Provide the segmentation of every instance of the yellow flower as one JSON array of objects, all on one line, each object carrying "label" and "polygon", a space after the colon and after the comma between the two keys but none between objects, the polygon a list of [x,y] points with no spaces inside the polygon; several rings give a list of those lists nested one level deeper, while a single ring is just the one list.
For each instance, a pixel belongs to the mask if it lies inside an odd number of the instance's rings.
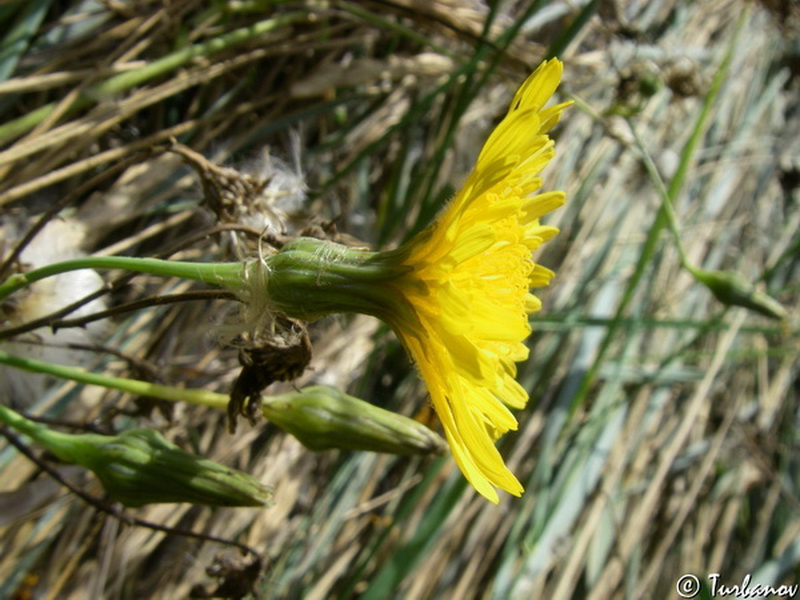
[{"label": "yellow flower", "polygon": [[539,218],[565,202],[563,191],[531,195],[541,187],[540,172],[554,155],[554,145],[548,134],[569,102],[543,108],[559,84],[563,64],[554,58],[540,65],[518,90],[504,119],[490,135],[461,191],[430,227],[394,251],[375,253],[355,250],[320,240],[296,239],[267,261],[266,283],[272,307],[299,318],[315,318],[328,313],[353,311],[374,315],[389,323],[413,357],[426,384],[459,468],[479,493],[493,502],[498,502],[497,487],[519,497],[524,489],[505,464],[494,443],[504,432],[517,429],[517,420],[508,408],[522,409],[528,401],[527,392],[516,382],[516,363],[529,357],[524,342],[530,333],[528,316],[542,305],[529,289],[547,285],[554,273],[532,261],[531,252],[558,232],[556,228],[539,224]]},{"label": "yellow flower", "polygon": [[562,64],[554,59],[543,63],[518,90],[504,119],[491,134],[463,188],[431,227],[398,251],[411,271],[397,280],[397,288],[413,307],[417,321],[400,321],[389,316],[390,324],[410,351],[431,394],[433,405],[443,424],[448,441],[458,465],[475,489],[489,500],[498,502],[495,486],[519,497],[524,488],[505,465],[493,442],[502,434],[517,427],[516,419],[507,407],[522,409],[529,395],[516,381],[516,364],[529,356],[524,341],[530,333],[528,314],[539,310],[541,302],[528,290],[548,284],[554,273],[532,261],[530,252],[559,232],[556,228],[541,225],[537,219],[565,202],[563,192],[552,192],[531,196],[542,185],[538,174],[554,155],[554,144],[546,134],[558,122],[561,112],[569,103],[543,108],[561,80]]}]

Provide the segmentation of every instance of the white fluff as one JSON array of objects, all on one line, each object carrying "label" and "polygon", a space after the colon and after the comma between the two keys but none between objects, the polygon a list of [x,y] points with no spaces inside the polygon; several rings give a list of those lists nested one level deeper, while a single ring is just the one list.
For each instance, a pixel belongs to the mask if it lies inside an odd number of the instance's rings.
[{"label": "white fluff", "polygon": [[[47,315],[77,301],[103,286],[103,281],[96,271],[81,270],[46,278],[6,298],[9,307],[2,313],[3,327],[15,327]],[[2,350],[19,356],[64,365],[77,365],[87,357],[87,353],[61,347],[68,344],[93,344],[103,336],[106,322],[97,320],[83,328],[63,328],[54,333],[47,327],[39,328],[12,341],[2,343]],[[53,219],[22,252],[21,262],[28,270],[61,261],[83,256],[79,248],[84,236],[84,228],[80,223],[69,219]],[[6,403],[10,400],[16,404],[29,405],[39,400],[46,388],[49,380],[44,376],[6,367],[0,367],[0,388]],[[72,318],[94,313],[107,307],[103,299],[96,299],[66,317]],[[0,232],[7,248],[12,246],[20,232],[14,231],[13,224],[4,224]]]}]

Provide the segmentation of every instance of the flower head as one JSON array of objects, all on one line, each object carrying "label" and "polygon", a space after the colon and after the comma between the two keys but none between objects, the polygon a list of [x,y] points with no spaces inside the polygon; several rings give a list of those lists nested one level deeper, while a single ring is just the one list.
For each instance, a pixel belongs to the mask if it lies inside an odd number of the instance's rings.
[{"label": "flower head", "polygon": [[568,103],[542,108],[559,84],[562,66],[556,59],[543,63],[518,90],[504,119],[490,135],[461,191],[430,228],[396,251],[411,270],[396,281],[398,290],[414,308],[416,321],[387,318],[411,353],[429,390],[459,468],[478,492],[497,503],[496,487],[518,496],[524,489],[508,469],[493,442],[502,434],[518,427],[510,408],[523,409],[529,396],[516,381],[516,363],[526,359],[529,351],[523,342],[530,332],[528,314],[537,311],[542,303],[528,290],[548,284],[554,273],[532,261],[530,252],[559,232],[556,228],[539,224],[539,218],[565,202],[562,191],[530,195],[542,185],[538,175],[554,154],[554,143],[547,135]]},{"label": "flower head", "polygon": [[461,191],[430,227],[395,250],[376,253],[350,249],[328,242],[299,237],[268,260],[267,290],[272,307],[298,318],[313,318],[333,312],[356,311],[376,316],[389,323],[413,357],[426,384],[458,466],[477,491],[491,501],[498,502],[497,487],[519,497],[524,489],[505,464],[494,443],[501,434],[517,428],[517,420],[508,408],[524,408],[528,394],[516,381],[516,362],[526,360],[529,351],[523,342],[531,332],[527,316],[542,305],[529,289],[547,285],[554,273],[532,261],[531,252],[558,232],[556,228],[539,224],[539,218],[565,202],[563,191],[532,195],[542,186],[539,174],[554,155],[554,143],[547,135],[569,102],[543,108],[559,84],[563,65],[554,58],[540,65],[518,90],[504,119],[490,135]]}]

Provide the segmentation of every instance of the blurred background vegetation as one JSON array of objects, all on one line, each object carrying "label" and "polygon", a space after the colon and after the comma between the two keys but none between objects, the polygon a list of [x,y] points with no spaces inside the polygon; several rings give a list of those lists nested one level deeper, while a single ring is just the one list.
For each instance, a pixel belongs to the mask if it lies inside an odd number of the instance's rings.
[{"label": "blurred background vegetation", "polygon": [[[311,452],[270,424],[243,424],[230,436],[221,412],[3,372],[3,398],[34,414],[105,431],[148,425],[183,447],[248,472],[275,488],[274,506],[266,509],[214,509],[182,505],[153,505],[130,512],[142,520],[248,544],[265,558],[255,572],[234,546],[126,524],[76,498],[8,444],[0,448],[0,598],[175,598],[212,596],[270,598],[668,598],[683,573],[722,573],[722,583],[737,584],[749,572],[759,584],[800,583],[800,380],[797,321],[800,232],[799,8],[793,2],[726,0],[585,1],[375,0],[362,1],[0,0],[0,242],[10,268],[90,253],[218,261],[256,255],[263,226],[278,223],[290,235],[312,230],[354,244],[390,248],[426,224],[457,188],[518,85],[548,55],[566,62],[560,98],[577,100],[555,133],[557,156],[544,175],[546,189],[566,189],[569,204],[547,219],[563,231],[535,258],[558,273],[533,321],[530,360],[520,366],[520,380],[532,395],[517,432],[500,440],[508,463],[526,487],[525,496],[491,505],[469,489],[450,458],[409,458],[358,452]],[[45,327],[2,348],[100,372],[228,393],[239,371],[236,348],[223,342],[232,302],[197,294],[177,303],[123,312],[101,322],[62,322],[137,300],[202,289],[184,282],[106,273],[57,285],[49,301],[12,300],[3,306],[5,332],[40,318],[58,323],[61,338]],[[422,385],[402,348],[386,327],[367,317],[340,316],[312,324],[314,359],[297,384],[326,383],[437,427]],[[734,270],[780,302],[789,315],[781,322],[720,303],[685,270],[667,224],[657,178],[643,160],[643,150],[665,182],[688,259],[701,268]],[[243,205],[234,184],[249,177],[271,182],[265,205]],[[81,470],[58,466],[62,477],[98,497],[103,490]],[[70,315],[50,313],[97,290],[106,281],[103,295]],[[23,236],[39,231],[21,256],[11,256]]]}]

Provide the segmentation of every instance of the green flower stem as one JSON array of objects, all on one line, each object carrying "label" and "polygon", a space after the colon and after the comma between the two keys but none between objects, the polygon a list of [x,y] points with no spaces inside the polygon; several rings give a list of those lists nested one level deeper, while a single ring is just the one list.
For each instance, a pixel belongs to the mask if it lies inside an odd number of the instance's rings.
[{"label": "green flower stem", "polygon": [[740,17],[730,44],[714,77],[695,123],[690,137],[682,152],[677,171],[672,178],[668,189],[664,184],[658,173],[657,169],[645,148],[630,117],[627,120],[633,134],[638,149],[643,158],[645,167],[662,200],[662,214],[674,237],[682,265],[696,278],[698,269],[689,262],[680,237],[678,221],[673,206],[673,202],[682,188],[697,147],[705,132],[705,124],[715,103],[721,86],[727,75],[739,35],[746,20],[747,10]]},{"label": "green flower stem", "polygon": [[643,143],[631,118],[627,117],[627,121],[634,138],[635,143],[651,181],[660,196],[663,210],[667,220],[667,224],[672,234],[682,266],[692,274],[695,275],[697,269],[689,260],[680,236],[680,227],[677,215],[672,204],[673,196],[667,188],[659,173],[657,168]]},{"label": "green flower stem", "polygon": [[68,463],[86,465],[86,459],[93,451],[93,442],[104,437],[96,434],[73,435],[53,430],[46,425],[29,420],[6,406],[0,405],[0,420],[20,433],[24,434],[45,448],[60,460]]},{"label": "green flower stem", "polygon": [[[0,405],[0,421],[11,427],[17,431],[26,435],[52,452],[61,458],[66,452],[59,452],[64,440],[61,436],[67,436],[58,432],[54,432],[44,425],[28,420],[4,405]],[[67,443],[64,447],[69,448]]]},{"label": "green flower stem", "polygon": [[7,407],[0,404],[0,421],[19,432],[27,436],[46,449],[60,460],[68,463],[85,465],[85,458],[91,454],[93,449],[92,442],[103,437],[95,434],[75,435],[68,434],[53,430],[43,424],[29,420]]},{"label": "green flower stem", "polygon": [[82,269],[118,269],[171,277],[176,277],[218,285],[237,291],[244,289],[244,274],[245,268],[242,263],[198,263],[131,257],[107,256],[109,257],[88,257],[69,260],[44,266],[25,273],[14,274],[6,279],[0,286],[0,302],[12,293],[36,281],[55,275]]},{"label": "green flower stem", "polygon": [[[306,13],[296,12],[258,22],[250,26],[241,28],[208,40],[183,48],[151,62],[141,68],[118,74],[90,88],[78,97],[68,110],[73,111],[90,105],[97,101],[127,90],[164,74],[172,72],[201,56],[207,56],[244,43],[258,36],[305,17]],[[0,126],[0,144],[21,135],[35,127],[45,119],[55,110],[57,103],[54,102],[43,106]]]},{"label": "green flower stem", "polygon": [[788,315],[781,304],[764,292],[759,290],[739,273],[731,271],[709,271],[692,264],[687,255],[680,236],[680,226],[672,203],[673,197],[666,188],[650,156],[647,152],[630,119],[628,120],[646,169],[662,200],[662,206],[679,255],[681,264],[698,283],[704,284],[721,303],[728,305],[742,306],[770,318],[782,321]]},{"label": "green flower stem", "polygon": [[186,389],[150,383],[138,380],[110,376],[93,373],[77,368],[54,364],[16,356],[0,350],[0,364],[5,364],[19,369],[52,375],[61,378],[85,384],[96,385],[138,395],[149,396],[173,402],[182,401],[224,410],[227,406],[229,401],[228,395],[197,389]]}]

